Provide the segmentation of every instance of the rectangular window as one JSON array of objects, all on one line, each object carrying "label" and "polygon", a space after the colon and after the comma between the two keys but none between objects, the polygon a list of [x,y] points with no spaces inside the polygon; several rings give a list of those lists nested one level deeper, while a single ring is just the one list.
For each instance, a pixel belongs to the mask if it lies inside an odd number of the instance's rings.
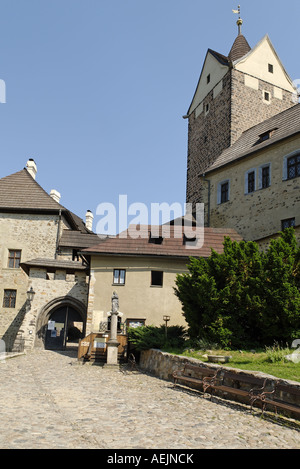
[{"label": "rectangular window", "polygon": [[15,290],[4,290],[3,307],[6,308],[15,308],[16,302],[16,295],[17,291]]},{"label": "rectangular window", "polygon": [[266,188],[270,186],[270,167],[268,166],[266,166],[262,168],[262,188]]},{"label": "rectangular window", "polygon": [[294,227],[295,227],[295,218],[290,218],[288,219],[282,220],[281,223],[281,227],[282,231],[287,228]]},{"label": "rectangular window", "polygon": [[122,269],[114,269],[114,273],[113,282],[114,284],[123,285],[125,284],[125,276],[126,270]]},{"label": "rectangular window", "polygon": [[21,250],[9,250],[8,261],[8,267],[11,268],[19,268],[20,263],[21,259]]},{"label": "rectangular window", "polygon": [[210,75],[211,74],[207,75],[207,84],[211,83],[210,82],[210,78],[211,79]]},{"label": "rectangular window", "polygon": [[248,188],[248,193],[254,192],[255,190],[255,173],[256,172],[252,171],[248,173],[248,185],[247,190]]},{"label": "rectangular window", "polygon": [[163,286],[163,272],[161,271],[151,271],[151,286]]},{"label": "rectangular window", "polygon": [[228,201],[229,199],[229,182],[226,182],[221,184],[221,203],[224,203]]},{"label": "rectangular window", "polygon": [[270,94],[268,92],[264,92],[264,100],[266,101],[270,101]]},{"label": "rectangular window", "polygon": [[296,155],[287,159],[287,175],[288,179],[291,179],[300,176],[300,155]]},{"label": "rectangular window", "polygon": [[274,71],[274,69],[273,64],[268,64],[268,69],[269,73],[273,73]]}]

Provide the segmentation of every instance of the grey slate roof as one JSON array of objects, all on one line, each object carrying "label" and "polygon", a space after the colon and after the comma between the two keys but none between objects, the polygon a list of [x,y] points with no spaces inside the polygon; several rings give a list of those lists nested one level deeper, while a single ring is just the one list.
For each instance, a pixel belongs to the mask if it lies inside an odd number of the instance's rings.
[{"label": "grey slate roof", "polygon": [[93,233],[87,234],[79,231],[63,230],[63,232],[59,244],[60,247],[86,248],[99,244],[103,238],[99,237],[98,235]]},{"label": "grey slate roof", "polygon": [[[221,167],[245,157],[249,156],[282,140],[292,136],[300,132],[300,104],[296,104],[296,105],[280,113],[245,131],[237,141],[230,147],[224,150],[216,160],[205,172],[208,173]],[[266,140],[263,142],[259,143],[260,135],[272,130],[274,130],[270,139]]]},{"label": "grey slate roof", "polygon": [[57,259],[38,258],[34,259],[19,264],[26,270],[30,267],[47,268],[50,270],[55,270],[60,269],[74,272],[80,270],[80,271],[88,269],[86,265],[85,267],[81,262],[75,261],[69,261]]}]

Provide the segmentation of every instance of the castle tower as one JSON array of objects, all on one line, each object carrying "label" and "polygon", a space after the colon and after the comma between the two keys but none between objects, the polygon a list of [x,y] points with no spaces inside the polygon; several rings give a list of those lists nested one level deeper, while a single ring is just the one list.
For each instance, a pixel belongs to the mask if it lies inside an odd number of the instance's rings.
[{"label": "castle tower", "polygon": [[267,34],[252,50],[241,30],[243,21],[239,18],[238,23],[238,34],[227,57],[208,48],[197,86],[187,114],[184,118],[188,118],[188,142],[187,183],[186,202],[194,204],[202,201],[203,175],[207,169],[225,149],[233,145],[245,130],[295,105],[297,101],[297,92]]}]

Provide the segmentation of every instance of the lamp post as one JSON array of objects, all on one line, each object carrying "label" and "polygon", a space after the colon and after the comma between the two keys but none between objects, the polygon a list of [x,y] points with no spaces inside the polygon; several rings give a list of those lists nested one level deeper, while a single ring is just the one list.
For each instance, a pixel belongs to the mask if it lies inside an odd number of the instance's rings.
[{"label": "lamp post", "polygon": [[31,287],[27,292],[27,296],[26,309],[27,313],[31,308],[31,304],[33,300],[35,293],[32,287],[31,285]]},{"label": "lamp post", "polygon": [[168,321],[170,320],[170,316],[166,315],[165,316],[164,314],[163,319],[165,322],[165,337],[167,341],[167,329]]}]

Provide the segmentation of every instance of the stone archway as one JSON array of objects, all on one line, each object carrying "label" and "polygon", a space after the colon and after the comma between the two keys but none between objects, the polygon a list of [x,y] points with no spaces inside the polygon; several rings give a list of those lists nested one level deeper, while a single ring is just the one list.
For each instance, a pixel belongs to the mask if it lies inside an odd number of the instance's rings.
[{"label": "stone archway", "polygon": [[[35,347],[40,348],[45,348],[46,342],[54,347],[54,349],[59,349],[60,345],[62,350],[65,347],[69,324],[75,319],[82,322],[82,336],[85,335],[87,312],[87,307],[81,301],[69,296],[53,299],[43,307],[40,312],[37,319],[36,328]],[[59,337],[61,337],[61,341],[51,341],[51,331],[49,334],[48,323],[51,319],[60,321]],[[66,326],[61,326],[64,320]]]}]

